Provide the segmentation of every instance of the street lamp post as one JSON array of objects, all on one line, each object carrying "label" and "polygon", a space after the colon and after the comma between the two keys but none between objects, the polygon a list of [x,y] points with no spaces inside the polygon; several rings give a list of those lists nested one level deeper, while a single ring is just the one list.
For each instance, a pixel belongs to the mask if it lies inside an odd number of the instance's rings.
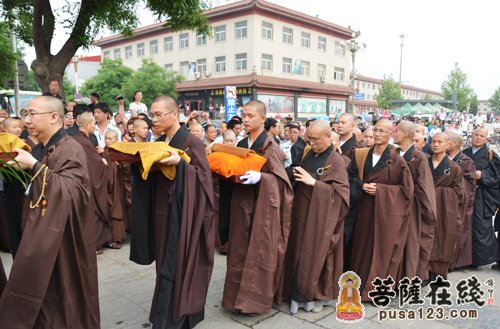
[{"label": "street lamp post", "polygon": [[75,99],[78,99],[79,91],[78,72],[78,64],[80,60],[80,56],[78,55],[74,55],[72,59],[73,65],[74,63],[75,78],[75,82],[76,92]]},{"label": "street lamp post", "polygon": [[356,40],[357,34],[356,36],[356,32],[352,32],[352,38],[345,43],[346,48],[351,52],[352,66],[352,70],[350,78],[351,78],[351,84],[352,92],[351,107],[349,113],[354,113],[355,97],[355,58],[356,53],[358,50],[366,48],[366,44],[360,42]]}]

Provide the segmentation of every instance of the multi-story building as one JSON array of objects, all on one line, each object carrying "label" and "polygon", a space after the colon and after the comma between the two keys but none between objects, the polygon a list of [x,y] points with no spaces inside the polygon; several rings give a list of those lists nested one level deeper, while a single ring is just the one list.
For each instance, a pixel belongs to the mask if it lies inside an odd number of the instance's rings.
[{"label": "multi-story building", "polygon": [[93,43],[100,48],[104,58],[121,58],[124,64],[135,69],[139,68],[143,59],[150,58],[168,70],[176,70],[186,78],[177,85],[179,102],[189,104],[191,109],[207,110],[211,105],[215,107],[224,102],[224,86],[237,86],[238,103],[243,104],[252,99],[258,99],[265,102],[271,115],[293,116],[297,118],[332,115],[338,112],[344,112],[352,90],[349,86],[350,58],[342,44],[353,36],[353,30],[262,0],[244,0],[207,10],[206,14],[213,29],[212,37],[199,36],[193,31],[173,31],[159,23],[136,29],[132,38],[116,35],[97,40]]},{"label": "multi-story building", "polygon": [[[376,97],[379,92],[383,80],[361,75],[357,75],[355,80],[356,96],[354,102],[355,109],[357,113],[365,109],[368,112],[375,110],[384,110],[377,107]],[[438,101],[444,99],[441,93],[404,84],[401,84],[401,93],[404,100],[409,100]]]}]

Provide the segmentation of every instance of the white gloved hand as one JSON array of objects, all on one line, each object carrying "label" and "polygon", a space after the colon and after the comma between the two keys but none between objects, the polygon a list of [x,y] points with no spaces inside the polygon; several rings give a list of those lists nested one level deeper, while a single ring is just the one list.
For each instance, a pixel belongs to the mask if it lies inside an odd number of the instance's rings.
[{"label": "white gloved hand", "polygon": [[257,184],[260,181],[261,177],[261,173],[256,171],[250,170],[249,170],[242,176],[240,176],[240,180],[242,181],[242,184],[249,185]]}]

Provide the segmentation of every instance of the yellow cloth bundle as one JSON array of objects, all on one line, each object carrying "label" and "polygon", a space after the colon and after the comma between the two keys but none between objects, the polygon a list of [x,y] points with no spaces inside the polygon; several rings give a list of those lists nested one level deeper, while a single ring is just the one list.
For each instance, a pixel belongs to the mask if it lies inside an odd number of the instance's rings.
[{"label": "yellow cloth bundle", "polygon": [[23,149],[29,152],[31,151],[31,148],[21,139],[17,136],[13,134],[4,132],[0,133],[0,152],[5,153],[11,153],[16,151],[13,151],[17,148]]},{"label": "yellow cloth bundle", "polygon": [[[146,142],[142,143],[126,142],[118,142],[109,146],[109,148],[125,154],[135,155],[139,154],[143,168],[142,177],[145,181],[151,169],[157,162],[170,156],[170,152],[177,152],[182,159],[188,163],[190,162],[190,158],[184,151],[174,148],[163,142]],[[159,164],[158,166],[166,178],[174,181],[176,174],[176,166],[167,166]]]}]

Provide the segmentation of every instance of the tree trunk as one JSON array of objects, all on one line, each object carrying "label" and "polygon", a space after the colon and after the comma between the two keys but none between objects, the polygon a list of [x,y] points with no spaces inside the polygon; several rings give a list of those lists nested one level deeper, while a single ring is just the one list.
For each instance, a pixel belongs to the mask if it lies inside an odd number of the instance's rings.
[{"label": "tree trunk", "polygon": [[65,99],[65,94],[64,90],[63,79],[65,71],[65,67],[61,70],[60,68],[62,65],[56,62],[56,58],[52,56],[48,57],[48,56],[41,58],[36,58],[31,64],[31,69],[33,70],[35,78],[44,93],[49,91],[49,85],[51,80],[57,80],[59,84],[60,88],[59,93],[64,102]]}]

